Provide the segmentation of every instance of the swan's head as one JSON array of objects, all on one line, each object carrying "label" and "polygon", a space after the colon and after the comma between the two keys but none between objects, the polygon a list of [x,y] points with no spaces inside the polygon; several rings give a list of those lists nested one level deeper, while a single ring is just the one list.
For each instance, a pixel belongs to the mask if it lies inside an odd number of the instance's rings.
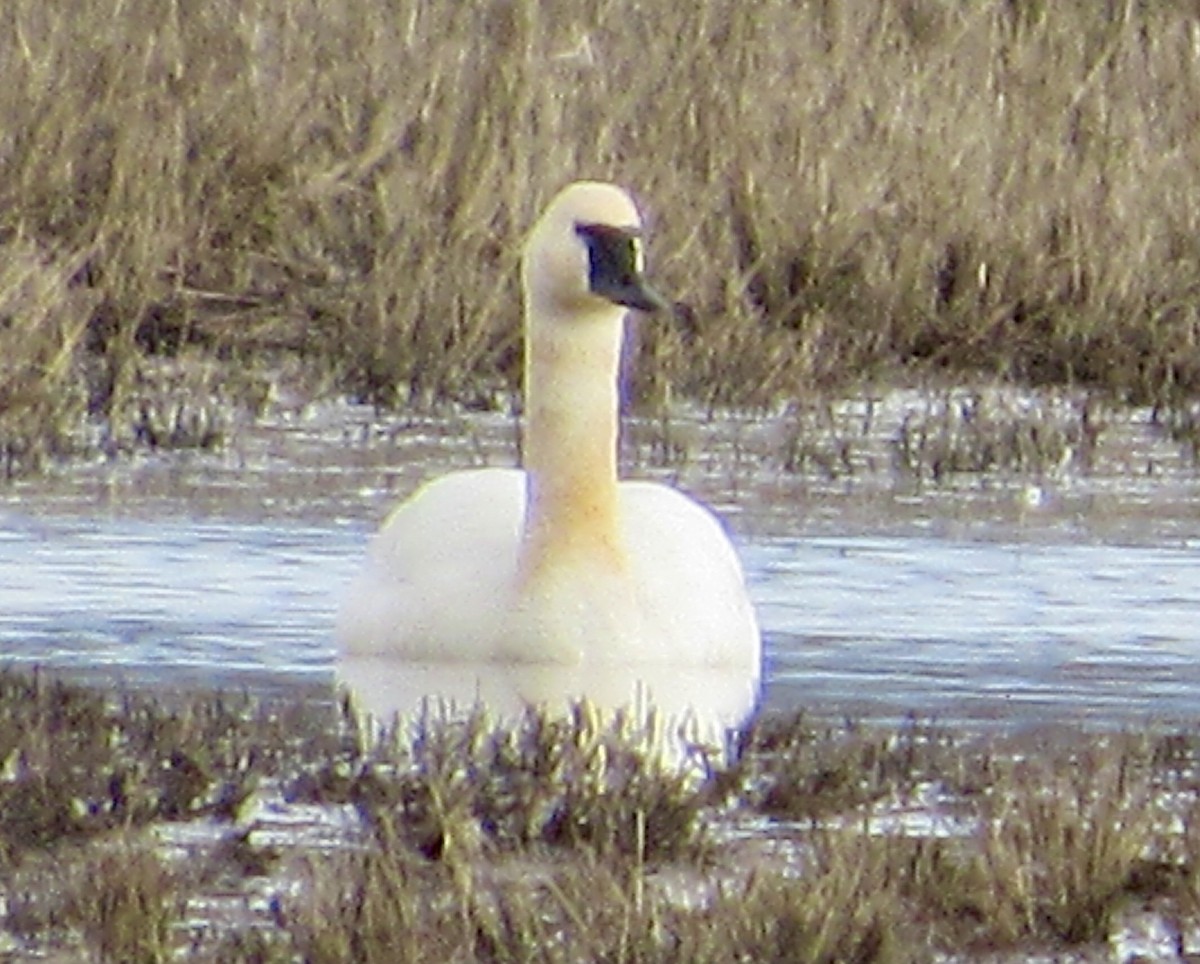
[{"label": "swan's head", "polygon": [[630,195],[614,185],[598,182],[577,182],[567,187],[553,199],[531,231],[524,250],[523,272],[526,297],[534,310],[558,315],[591,314],[596,308],[618,306],[653,312],[668,305],[648,284],[644,276],[641,217]]}]

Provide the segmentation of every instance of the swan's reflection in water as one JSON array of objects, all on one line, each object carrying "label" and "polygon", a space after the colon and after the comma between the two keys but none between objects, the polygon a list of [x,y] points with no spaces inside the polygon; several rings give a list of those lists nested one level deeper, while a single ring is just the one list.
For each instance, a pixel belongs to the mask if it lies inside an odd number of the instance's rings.
[{"label": "swan's reflection in water", "polygon": [[657,740],[667,759],[683,759],[696,745],[725,753],[730,732],[742,724],[753,710],[759,694],[758,675],[723,669],[640,665],[636,667],[538,665],[487,663],[417,663],[376,656],[342,656],[338,663],[339,682],[349,691],[359,711],[369,714],[378,725],[418,720],[430,706],[442,708],[451,715],[463,715],[480,706],[501,720],[517,720],[530,706],[552,715],[564,713],[583,700],[607,720],[623,713],[638,722],[652,721]]}]

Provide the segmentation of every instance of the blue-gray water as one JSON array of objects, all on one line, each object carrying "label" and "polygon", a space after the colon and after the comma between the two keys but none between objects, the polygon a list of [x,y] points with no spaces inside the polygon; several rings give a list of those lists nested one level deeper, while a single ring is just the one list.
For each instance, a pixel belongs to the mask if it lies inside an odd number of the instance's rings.
[{"label": "blue-gray water", "polygon": [[[906,537],[828,537],[764,540],[743,546],[743,556],[767,640],[767,705],[778,707],[813,706],[871,716],[917,711],[955,718],[1128,718],[1146,714],[1200,718],[1200,571],[1191,548],[978,542]],[[0,539],[0,645],[9,664],[48,666],[93,680],[109,674],[129,681],[271,687],[331,679],[331,627],[337,592],[357,566],[367,531],[361,528],[122,519],[32,519],[8,515]]]},{"label": "blue-gray water", "polygon": [[[743,468],[680,480],[729,512],[766,635],[766,705],[891,719],[910,711],[951,720],[1045,722],[1079,719],[1126,725],[1150,716],[1200,721],[1200,569],[1195,563],[1194,479],[1178,466],[1165,481],[1095,475],[1083,480],[980,482],[922,491],[880,478],[827,482],[798,480],[760,466],[748,482]],[[121,680],[165,687],[227,685],[271,690],[332,680],[331,626],[338,594],[360,562],[367,537],[392,500],[425,474],[481,457],[479,445],[408,426],[382,446],[349,443],[345,423],[368,416],[344,411],[314,422],[280,424],[226,455],[84,468],[13,487],[0,502],[0,650],[7,665],[44,667],[93,681]]]}]

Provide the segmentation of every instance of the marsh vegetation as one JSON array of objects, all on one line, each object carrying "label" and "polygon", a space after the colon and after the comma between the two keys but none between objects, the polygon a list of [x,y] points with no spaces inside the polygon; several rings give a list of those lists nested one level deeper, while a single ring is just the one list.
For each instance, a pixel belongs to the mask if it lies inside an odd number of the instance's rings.
[{"label": "marsh vegetation", "polygon": [[355,4],[220,0],[208,4],[12,0],[0,14],[0,118],[0,453],[10,475],[59,455],[147,446],[216,446],[281,385],[400,406],[503,404],[519,378],[517,249],[534,212],[568,179],[599,176],[636,187],[653,216],[652,262],[663,287],[680,301],[675,324],[640,326],[634,393],[650,407],[678,398],[751,409],[882,378],[920,378],[932,372],[1094,388],[1118,400],[1178,403],[1200,385],[1195,345],[1200,189],[1197,184],[1200,21],[1188,4],[907,0],[744,4],[723,0],[661,8],[602,0],[566,12],[537,0],[443,8],[376,0]]},{"label": "marsh vegetation", "polygon": [[0,673],[0,888],[3,894],[2,941],[12,961],[73,954],[102,961],[440,961],[444,960],[815,961],[1025,960],[1035,950],[1104,954],[1130,912],[1153,913],[1175,929],[1182,952],[1196,923],[1200,842],[1194,732],[967,736],[917,721],[883,729],[795,716],[763,718],[744,735],[737,760],[708,759],[683,770],[649,751],[644,732],[631,721],[604,724],[584,707],[563,718],[533,712],[503,724],[480,712],[453,721],[436,715],[376,743],[336,704],[205,696],[157,700],[131,693],[115,699],[43,678]]}]

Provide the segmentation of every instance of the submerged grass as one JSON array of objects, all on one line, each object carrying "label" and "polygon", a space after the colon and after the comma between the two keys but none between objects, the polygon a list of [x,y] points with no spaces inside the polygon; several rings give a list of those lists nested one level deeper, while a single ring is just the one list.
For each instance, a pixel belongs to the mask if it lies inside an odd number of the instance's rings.
[{"label": "submerged grass", "polygon": [[[740,5],[732,0],[660,8],[603,0],[567,11],[540,0],[459,8],[373,0],[351,6],[322,0],[220,0],[207,4],[11,0],[0,13],[0,212],[0,455],[9,474],[63,454],[146,445],[217,445],[230,427],[226,407],[271,391],[271,368],[283,355],[303,358],[313,386],[395,406],[452,399],[485,406],[516,385],[520,351],[515,266],[521,233],[551,193],[576,176],[614,178],[643,192],[653,217],[653,260],[663,286],[681,300],[676,325],[642,325],[636,391],[654,403],[682,395],[712,405],[763,406],[903,368],[1095,386],[1119,398],[1175,402],[1200,388],[1195,339],[1200,216],[1197,42],[1200,25],[1188,4],[901,0]],[[164,358],[181,372],[217,361],[219,375],[163,376]]]},{"label": "submerged grass", "polygon": [[[503,725],[478,712],[463,719],[425,718],[407,735],[376,741],[358,729],[354,714],[220,696],[175,699],[169,705],[131,694],[114,699],[42,679],[0,672],[0,732],[6,744],[0,818],[5,850],[0,875],[5,951],[16,962],[64,952],[102,961],[404,961],[873,962],[1019,960],[1038,950],[1098,948],[1113,938],[1128,907],[1148,907],[1183,928],[1200,913],[1200,783],[1195,733],[1092,734],[1077,732],[983,739],[912,721],[895,731],[793,718],[763,718],[750,729],[737,762],[683,775],[652,752],[636,726],[602,727],[583,706],[564,718],[535,713]],[[334,849],[268,836],[247,798],[264,794],[331,811],[351,805]],[[230,920],[210,909],[231,897],[243,910]],[[208,827],[206,834],[166,833],[172,827]]]}]

